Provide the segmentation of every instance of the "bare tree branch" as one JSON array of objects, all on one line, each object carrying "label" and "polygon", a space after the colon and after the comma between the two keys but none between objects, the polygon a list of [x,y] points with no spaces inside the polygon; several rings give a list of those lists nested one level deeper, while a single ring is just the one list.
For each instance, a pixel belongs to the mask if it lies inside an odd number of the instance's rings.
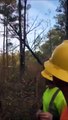
[{"label": "bare tree branch", "polygon": [[[37,60],[39,64],[43,66],[43,64],[33,51],[30,49],[32,48],[28,47],[30,46],[25,43],[25,45],[29,50],[36,59]],[[12,27],[10,28],[14,28],[13,29],[19,37],[19,34],[10,23],[8,24]]]},{"label": "bare tree branch", "polygon": [[[33,44],[32,43],[31,50],[33,45],[34,43],[35,45],[36,39],[37,41],[38,36],[40,36],[44,33],[48,26],[48,21],[47,23],[47,27],[38,34],[37,37],[33,40]],[[42,40],[43,39],[42,36],[40,40]],[[41,42],[42,41],[40,41],[40,42]]]},{"label": "bare tree branch", "polygon": [[39,24],[37,25],[26,33],[27,34],[35,29],[40,26],[43,21],[42,19],[41,22],[37,23]]},{"label": "bare tree branch", "polygon": [[37,15],[30,28],[29,27],[29,32],[35,23],[38,17],[38,15]]}]

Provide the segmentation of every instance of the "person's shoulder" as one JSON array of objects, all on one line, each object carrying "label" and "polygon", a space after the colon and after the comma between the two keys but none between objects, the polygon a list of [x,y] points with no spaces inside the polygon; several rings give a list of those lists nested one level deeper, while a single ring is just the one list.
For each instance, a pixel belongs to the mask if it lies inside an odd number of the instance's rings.
[{"label": "person's shoulder", "polygon": [[54,89],[56,89],[56,90],[60,88],[55,86]]},{"label": "person's shoulder", "polygon": [[59,91],[61,90],[57,87],[53,87],[50,89],[53,89],[53,91],[59,90]]},{"label": "person's shoulder", "polygon": [[63,92],[60,88],[56,98],[59,98],[63,100],[65,99],[65,97]]},{"label": "person's shoulder", "polygon": [[47,85],[45,89],[43,92],[43,96],[49,91],[49,87]]}]

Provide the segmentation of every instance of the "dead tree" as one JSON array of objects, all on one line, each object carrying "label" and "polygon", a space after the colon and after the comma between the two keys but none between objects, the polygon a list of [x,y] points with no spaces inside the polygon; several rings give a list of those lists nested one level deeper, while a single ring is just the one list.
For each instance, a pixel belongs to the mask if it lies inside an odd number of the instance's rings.
[{"label": "dead tree", "polygon": [[22,27],[21,22],[21,8],[22,4],[21,6],[21,0],[19,0],[19,33],[20,47],[20,76],[22,77],[23,72],[24,74],[25,66],[25,48],[26,34],[26,8],[27,0],[25,0],[23,1],[24,11],[24,15],[22,16],[24,16],[23,20],[24,18],[23,23],[24,21],[23,27],[24,25],[23,30],[23,39],[22,36],[22,32],[21,25]]}]

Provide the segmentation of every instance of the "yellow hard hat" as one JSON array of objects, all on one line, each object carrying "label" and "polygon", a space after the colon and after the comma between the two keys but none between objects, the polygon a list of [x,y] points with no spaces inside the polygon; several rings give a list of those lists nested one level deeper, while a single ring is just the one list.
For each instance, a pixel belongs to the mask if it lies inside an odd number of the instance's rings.
[{"label": "yellow hard hat", "polygon": [[44,66],[47,71],[52,75],[56,77],[65,82],[68,82],[68,40],[65,40],[64,42],[57,46],[53,52],[52,56],[51,57],[48,61],[44,62]]},{"label": "yellow hard hat", "polygon": [[45,69],[41,72],[41,74],[42,76],[47,79],[51,81],[53,81],[53,78],[51,74]]}]

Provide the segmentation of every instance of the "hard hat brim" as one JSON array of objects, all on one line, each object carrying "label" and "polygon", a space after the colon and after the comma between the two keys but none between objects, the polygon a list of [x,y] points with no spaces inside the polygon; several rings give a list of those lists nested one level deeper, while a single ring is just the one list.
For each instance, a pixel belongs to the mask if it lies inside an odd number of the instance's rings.
[{"label": "hard hat brim", "polygon": [[44,66],[48,72],[52,74],[52,75],[65,82],[68,82],[68,71],[66,71],[53,64],[49,59],[48,61],[44,62]]},{"label": "hard hat brim", "polygon": [[47,71],[46,70],[45,68],[41,73],[42,76],[48,80],[53,81],[53,78],[51,74]]}]

